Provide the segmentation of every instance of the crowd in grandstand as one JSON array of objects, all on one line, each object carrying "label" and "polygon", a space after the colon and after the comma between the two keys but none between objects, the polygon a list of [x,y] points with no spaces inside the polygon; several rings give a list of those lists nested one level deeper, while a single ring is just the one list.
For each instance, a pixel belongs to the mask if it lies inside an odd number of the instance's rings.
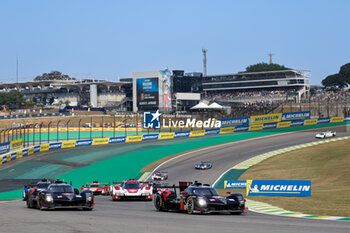
[{"label": "crowd in grandstand", "polygon": [[322,89],[317,89],[311,96],[311,101],[322,101],[341,102],[349,102],[350,100],[350,90],[348,89],[340,89],[336,90],[326,91]]},{"label": "crowd in grandstand", "polygon": [[215,100],[232,101],[237,100],[254,99],[265,100],[278,99],[282,99],[285,97],[292,96],[296,95],[299,90],[297,89],[282,89],[278,90],[274,89],[275,90],[258,90],[236,91],[231,91],[233,90],[227,91],[215,92],[207,93],[205,97],[206,99],[211,100]]}]

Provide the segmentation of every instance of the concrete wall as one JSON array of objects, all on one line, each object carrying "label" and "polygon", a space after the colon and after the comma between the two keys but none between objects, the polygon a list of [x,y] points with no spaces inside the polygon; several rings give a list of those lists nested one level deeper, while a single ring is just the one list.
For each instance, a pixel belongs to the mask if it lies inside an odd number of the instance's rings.
[{"label": "concrete wall", "polygon": [[97,106],[100,107],[105,107],[108,101],[109,102],[119,102],[123,100],[126,96],[124,93],[99,93],[97,97]]}]

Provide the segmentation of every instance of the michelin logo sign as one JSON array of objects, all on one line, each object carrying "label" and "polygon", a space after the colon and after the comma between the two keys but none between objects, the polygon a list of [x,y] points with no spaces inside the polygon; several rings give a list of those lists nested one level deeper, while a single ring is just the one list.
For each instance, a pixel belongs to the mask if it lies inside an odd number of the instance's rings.
[{"label": "michelin logo sign", "polygon": [[246,125],[249,124],[249,117],[243,117],[239,118],[223,119],[219,119],[220,122],[221,120],[221,125],[225,127],[226,126],[242,125]]},{"label": "michelin logo sign", "polygon": [[304,112],[300,112],[284,113],[282,115],[282,121],[296,120],[299,119],[310,119],[311,113],[310,115],[310,111],[302,111]]},{"label": "michelin logo sign", "polygon": [[247,196],[298,196],[302,197],[311,196],[311,180],[247,180],[247,187],[246,185]]},{"label": "michelin logo sign", "polygon": [[224,183],[224,189],[246,189],[246,181],[239,181],[225,180]]}]

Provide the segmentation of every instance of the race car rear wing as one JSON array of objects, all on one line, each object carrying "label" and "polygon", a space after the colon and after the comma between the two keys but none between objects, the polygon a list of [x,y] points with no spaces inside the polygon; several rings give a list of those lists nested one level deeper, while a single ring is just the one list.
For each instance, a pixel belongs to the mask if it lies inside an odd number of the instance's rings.
[{"label": "race car rear wing", "polygon": [[184,191],[186,188],[192,184],[197,183],[197,181],[193,182],[181,181],[179,181],[179,185],[177,187],[174,183],[172,186],[166,186],[168,185],[163,186],[159,186],[153,185],[153,193],[157,193],[157,190],[160,189],[173,189],[175,193],[176,196],[177,194],[177,190],[178,188],[180,192]]},{"label": "race car rear wing", "polygon": [[[121,181],[114,181],[111,183],[116,184],[122,184],[120,183],[128,181],[132,180],[136,181],[137,180],[131,179],[127,180]],[[149,182],[143,181],[138,181],[140,184],[149,184]]]}]

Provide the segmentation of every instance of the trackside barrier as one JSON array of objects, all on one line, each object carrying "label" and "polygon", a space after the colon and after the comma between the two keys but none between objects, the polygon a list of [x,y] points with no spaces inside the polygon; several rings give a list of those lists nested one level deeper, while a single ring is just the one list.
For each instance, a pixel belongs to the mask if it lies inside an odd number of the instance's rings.
[{"label": "trackside barrier", "polygon": [[[32,155],[39,152],[60,149],[96,145],[102,145],[118,143],[138,142],[156,140],[161,140],[179,138],[183,138],[203,136],[209,135],[226,134],[238,132],[255,131],[266,129],[285,128],[299,126],[341,122],[350,121],[350,116],[344,117],[321,118],[317,119],[293,120],[290,121],[270,122],[269,121],[282,118],[282,114],[269,114],[271,115],[257,116],[253,119],[258,122],[267,121],[267,123],[262,123],[246,125],[239,125],[231,127],[225,127],[213,129],[200,130],[177,132],[158,133],[141,135],[112,137],[89,139],[75,140],[63,142],[56,142],[34,146],[26,148],[22,148],[15,151],[10,151],[11,146],[10,143],[4,143],[0,144],[0,152],[6,152],[0,156],[0,164],[3,164],[13,160]],[[304,114],[307,118],[307,113],[302,112],[297,116]],[[20,141],[13,143],[16,144],[21,145]],[[292,117],[288,116],[284,119]]]}]

